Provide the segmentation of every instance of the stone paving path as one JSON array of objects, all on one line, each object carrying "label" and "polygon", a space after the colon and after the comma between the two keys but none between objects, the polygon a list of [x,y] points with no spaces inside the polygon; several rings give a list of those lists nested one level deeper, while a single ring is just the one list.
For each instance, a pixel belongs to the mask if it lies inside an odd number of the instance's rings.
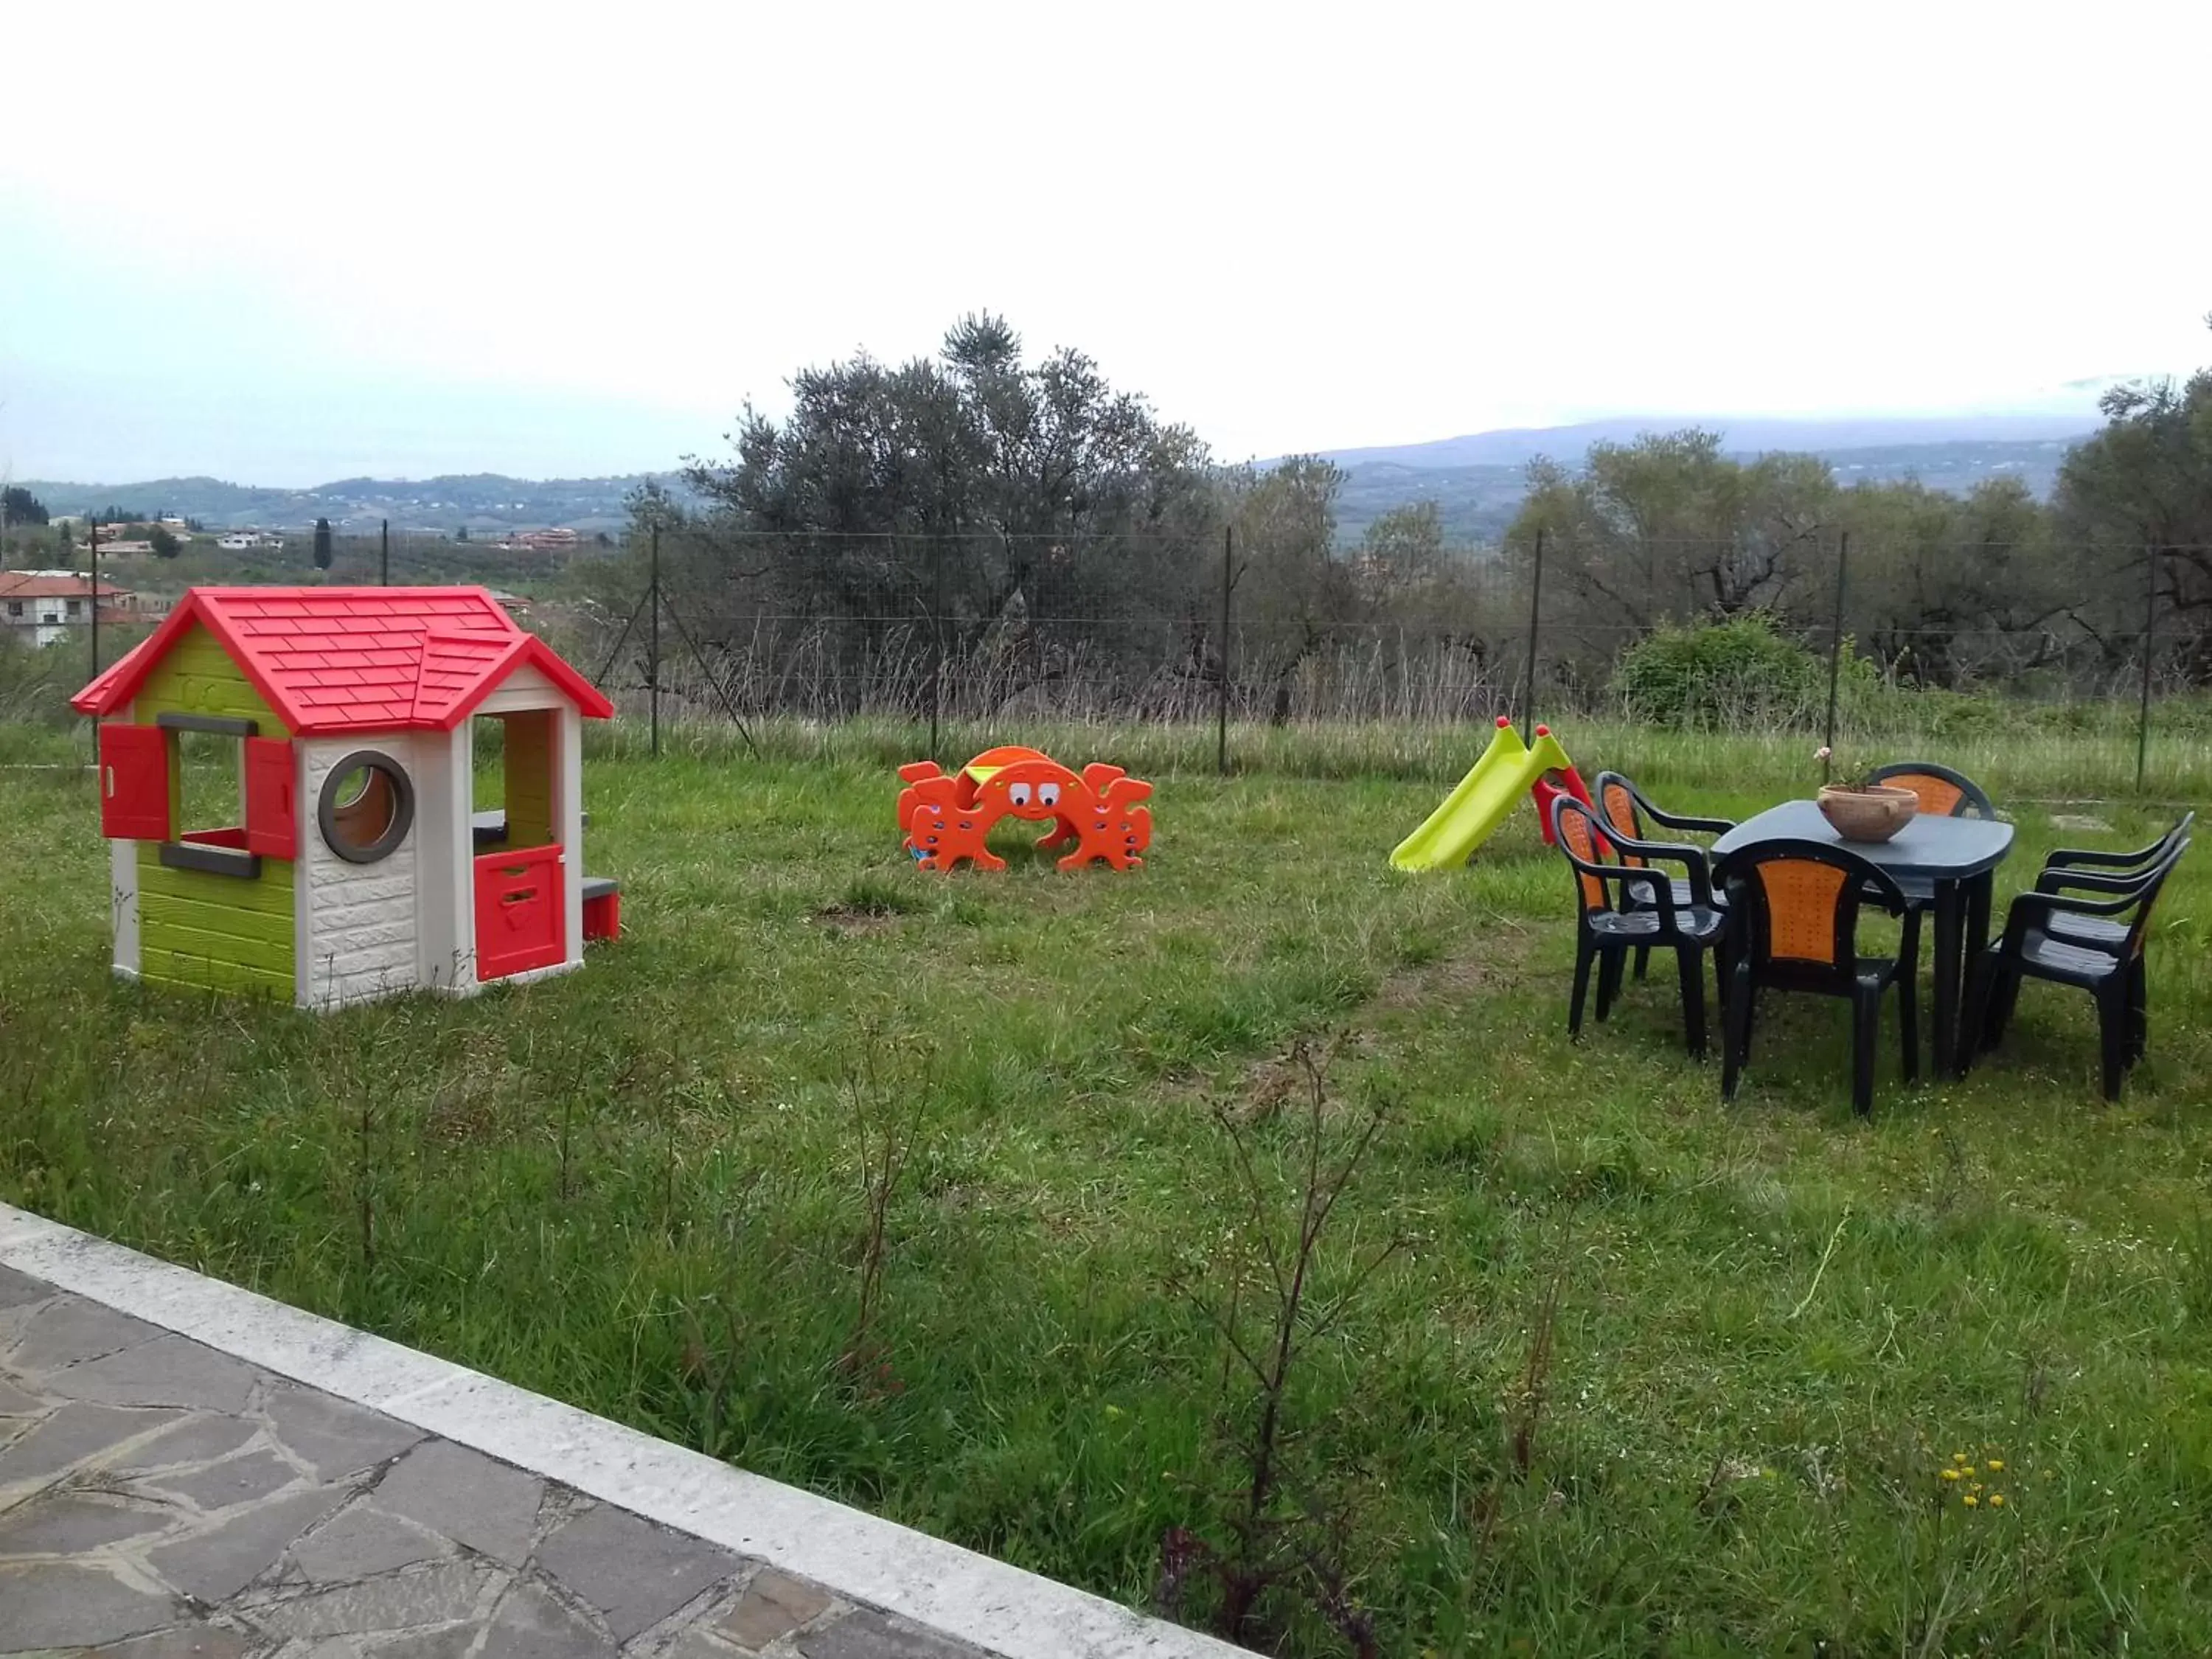
[{"label": "stone paving path", "polygon": [[12,1271],[0,1267],[0,1655],[98,1655],[103,1659],[981,1659],[983,1651],[842,1599],[828,1590]]}]

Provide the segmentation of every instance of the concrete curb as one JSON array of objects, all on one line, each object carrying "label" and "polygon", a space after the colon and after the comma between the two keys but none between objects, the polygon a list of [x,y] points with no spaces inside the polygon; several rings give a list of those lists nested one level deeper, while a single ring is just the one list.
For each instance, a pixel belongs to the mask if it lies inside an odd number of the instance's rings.
[{"label": "concrete curb", "polygon": [[1251,1659],[1247,1651],[831,1501],[756,1475],[471,1370],[0,1203],[0,1263],[204,1345],[738,1553],[1010,1659]]}]

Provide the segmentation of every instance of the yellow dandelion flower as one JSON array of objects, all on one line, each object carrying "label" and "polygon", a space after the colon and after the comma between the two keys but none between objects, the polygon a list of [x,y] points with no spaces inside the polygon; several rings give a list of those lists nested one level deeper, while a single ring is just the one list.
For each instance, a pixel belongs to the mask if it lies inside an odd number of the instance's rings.
[{"label": "yellow dandelion flower", "polygon": [[1990,1502],[1992,1507],[2002,1507],[2005,1502],[2005,1496],[2002,1493],[1992,1493],[1990,1498]]},{"label": "yellow dandelion flower", "polygon": [[1946,1468],[1941,1471],[1941,1477],[1947,1481],[1956,1481],[1961,1478],[1961,1472],[1955,1468]]},{"label": "yellow dandelion flower", "polygon": [[1970,1462],[1967,1453],[1961,1451],[1957,1451],[1953,1454],[1953,1460],[1954,1463],[1964,1465]]},{"label": "yellow dandelion flower", "polygon": [[2002,1459],[1990,1459],[1987,1464],[1987,1469],[1990,1472],[2001,1472],[2006,1466]]},{"label": "yellow dandelion flower", "polygon": [[1979,1500],[1972,1493],[1968,1493],[1962,1499],[1963,1505],[1969,1508],[1977,1507]]}]

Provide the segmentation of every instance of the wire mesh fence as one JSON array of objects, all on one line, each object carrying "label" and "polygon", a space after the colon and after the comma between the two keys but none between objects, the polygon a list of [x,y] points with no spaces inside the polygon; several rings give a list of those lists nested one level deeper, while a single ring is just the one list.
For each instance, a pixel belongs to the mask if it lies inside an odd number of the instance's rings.
[{"label": "wire mesh fence", "polygon": [[[936,729],[1070,721],[1459,723],[1577,714],[1817,727],[1827,701],[1826,659],[1841,642],[1845,719],[1860,723],[1929,718],[1956,705],[2058,708],[2142,719],[2151,700],[2204,684],[2212,612],[2191,585],[2209,566],[2199,548],[1851,545],[1840,537],[1808,538],[1781,551],[1712,540],[1421,549],[1401,556],[1240,538],[1233,530],[1182,537],[947,536],[735,533],[683,527],[606,563],[574,620],[581,655],[625,711],[653,718],[905,719]],[[1785,647],[1683,670],[1721,677],[1724,696],[1671,705],[1642,645],[1731,618]]]},{"label": "wire mesh fence", "polygon": [[[1492,546],[1329,544],[1325,532],[1227,529],[1116,535],[744,533],[695,520],[618,543],[498,545],[401,532],[337,536],[327,570],[303,569],[300,547],[235,554],[203,572],[199,550],[143,570],[102,559],[102,582],[202,581],[477,582],[494,587],[643,722],[883,719],[911,723],[934,754],[941,731],[1007,732],[1059,723],[1443,728],[1512,718],[1621,717],[1659,724],[1823,730],[1832,648],[1841,643],[1840,716],[1845,729],[1906,732],[2028,717],[2100,733],[2140,754],[2149,727],[2211,731],[2212,551],[2199,545],[1954,543],[1821,533],[1697,538],[1564,533]],[[26,659],[0,677],[7,708],[58,708],[69,673]],[[114,619],[143,630],[160,618],[149,610]],[[111,659],[133,635],[119,624],[103,647]],[[1714,642],[1717,621],[1744,635]]]}]

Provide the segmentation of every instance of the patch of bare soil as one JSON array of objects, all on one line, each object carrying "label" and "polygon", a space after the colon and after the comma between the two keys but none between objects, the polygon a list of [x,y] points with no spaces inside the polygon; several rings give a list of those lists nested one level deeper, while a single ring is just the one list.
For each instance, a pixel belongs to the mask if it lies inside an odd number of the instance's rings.
[{"label": "patch of bare soil", "polygon": [[[1520,981],[1539,943],[1540,931],[1535,925],[1500,916],[1492,918],[1483,933],[1454,953],[1391,972],[1365,1003],[1324,1031],[1304,1034],[1282,1049],[1248,1063],[1222,1103],[1229,1114],[1241,1122],[1261,1122],[1304,1098],[1309,1075],[1298,1054],[1299,1044],[1318,1044],[1331,1060],[1357,1058],[1374,1048],[1378,1029],[1395,1015],[1441,1003],[1458,1005]],[[1194,1086],[1194,1094],[1211,1093]]]},{"label": "patch of bare soil", "polygon": [[1431,1003],[1439,999],[1463,1000],[1496,988],[1518,982],[1538,944],[1538,930],[1529,924],[1498,918],[1481,937],[1449,955],[1392,972],[1361,1012],[1377,1013],[1398,1012]]}]

